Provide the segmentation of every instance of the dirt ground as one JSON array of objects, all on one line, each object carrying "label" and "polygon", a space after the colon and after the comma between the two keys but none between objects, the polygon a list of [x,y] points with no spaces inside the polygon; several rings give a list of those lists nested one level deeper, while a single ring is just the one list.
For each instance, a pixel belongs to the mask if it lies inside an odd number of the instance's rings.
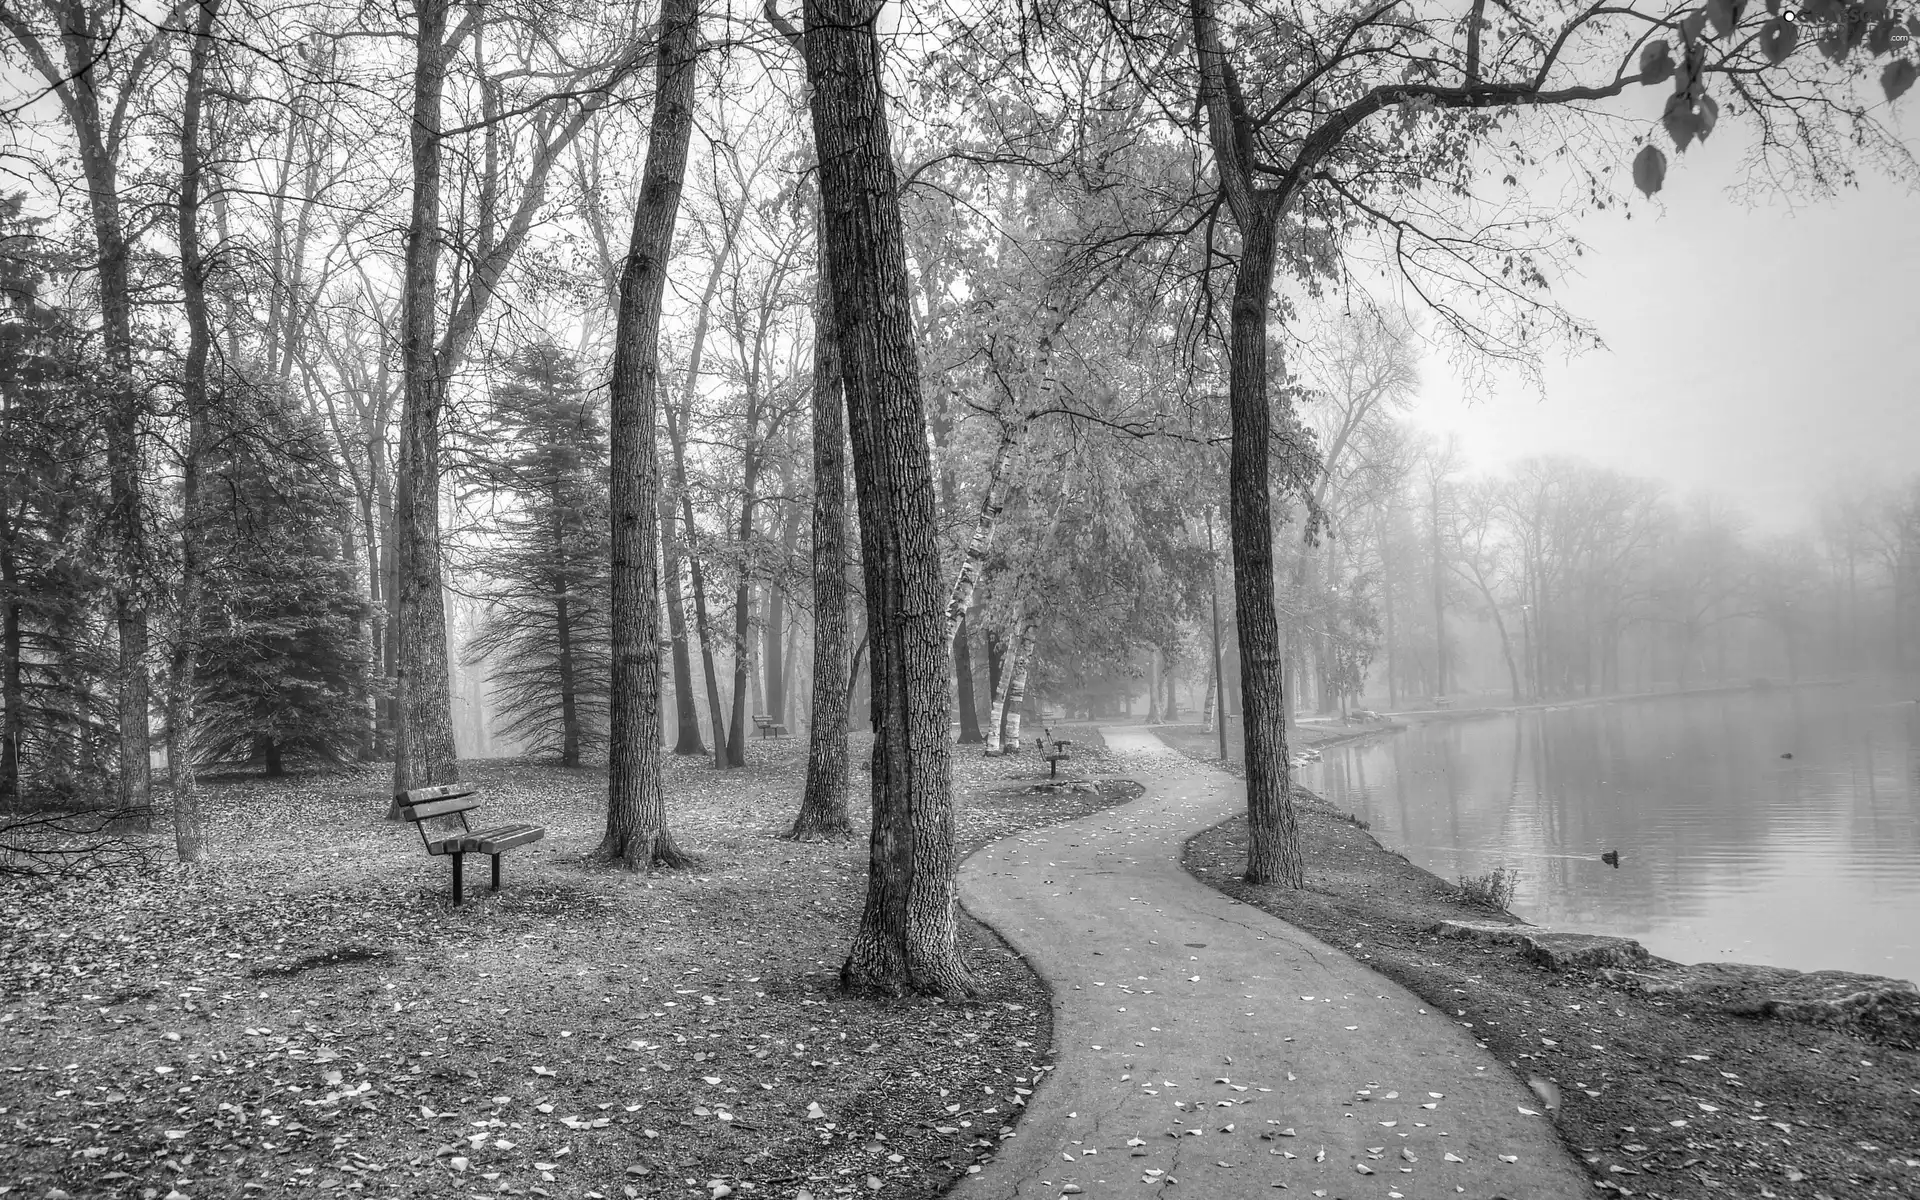
[{"label": "dirt ground", "polygon": [[[547,840],[506,857],[502,892],[487,894],[484,869],[469,869],[467,905],[448,906],[449,864],[425,856],[412,826],[384,823],[388,772],[210,783],[212,863],[192,878],[164,865],[66,884],[0,883],[0,1192],[25,1196],[232,1197],[289,1193],[442,1196],[933,1197],[990,1151],[1010,1127],[1048,1059],[1048,997],[1038,980],[992,935],[968,922],[961,935],[983,999],[963,1004],[847,997],[836,974],[863,896],[866,822],[849,844],[795,844],[775,839],[798,805],[804,741],[754,742],[749,767],[725,773],[685,759],[667,763],[670,818],[680,844],[704,857],[697,870],[641,878],[582,865],[603,823],[604,775],[490,760],[463,765],[492,818],[544,821]],[[989,760],[964,747],[954,757],[961,852],[1008,832],[1082,815],[1138,794],[1131,784],[1047,795],[1026,790],[1047,766],[1035,756]],[[1076,732],[1076,768],[1111,766],[1091,731]],[[867,807],[866,741],[856,739],[853,810]]]},{"label": "dirt ground", "polygon": [[1603,1190],[1661,1200],[1743,1197],[1819,1200],[1920,1196],[1920,1054],[1813,1026],[1735,1016],[1702,999],[1619,991],[1591,972],[1552,973],[1524,959],[1516,948],[1434,937],[1426,931],[1440,919],[1489,920],[1495,915],[1460,901],[1456,888],[1386,850],[1350,819],[1304,791],[1299,800],[1308,886],[1302,891],[1250,886],[1237,879],[1246,859],[1243,817],[1205,832],[1188,843],[1187,866],[1198,878],[1352,953],[1465,1025],[1523,1080],[1544,1081],[1542,1108]]}]

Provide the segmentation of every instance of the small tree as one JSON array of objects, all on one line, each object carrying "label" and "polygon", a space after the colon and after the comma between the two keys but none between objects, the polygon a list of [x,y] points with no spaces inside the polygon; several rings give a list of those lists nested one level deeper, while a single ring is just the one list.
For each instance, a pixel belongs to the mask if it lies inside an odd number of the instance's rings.
[{"label": "small tree", "polygon": [[494,389],[494,444],[503,451],[489,466],[492,485],[518,502],[494,522],[492,547],[480,564],[493,581],[481,630],[466,650],[469,663],[484,663],[499,709],[495,731],[522,741],[530,753],[557,757],[564,767],[578,767],[586,751],[605,747],[610,675],[608,608],[610,537],[606,487],[607,433],[603,419],[580,380],[575,362],[550,342],[525,348],[506,365],[507,380]]},{"label": "small tree", "polygon": [[367,687],[368,649],[363,634],[364,604],[339,549],[338,533],[351,517],[349,500],[334,477],[323,432],[271,394],[225,413],[225,435],[205,466],[208,482],[203,550],[208,566],[199,626],[197,759],[206,764],[260,764],[268,776],[279,776],[294,761],[338,766],[355,758],[365,713],[355,699]]}]

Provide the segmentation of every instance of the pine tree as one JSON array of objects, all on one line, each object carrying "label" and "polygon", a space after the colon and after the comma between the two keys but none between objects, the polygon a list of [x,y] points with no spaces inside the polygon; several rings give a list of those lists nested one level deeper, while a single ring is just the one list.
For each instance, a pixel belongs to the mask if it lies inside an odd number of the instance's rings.
[{"label": "pine tree", "polygon": [[208,464],[206,552],[209,566],[201,610],[197,758],[206,764],[260,764],[269,776],[281,775],[291,764],[339,765],[354,759],[363,731],[369,652],[363,631],[365,612],[337,534],[351,518],[350,499],[335,476],[323,431],[276,396],[222,397],[220,447]]},{"label": "pine tree", "polygon": [[115,716],[112,705],[98,701],[114,666],[102,615],[106,595],[97,536],[103,524],[104,461],[98,450],[101,394],[79,360],[83,336],[66,312],[45,302],[47,271],[35,222],[23,216],[20,196],[0,197],[0,803],[84,803],[107,793]]},{"label": "pine tree", "polygon": [[610,667],[608,609],[610,529],[607,505],[607,429],[571,358],[551,343],[525,347],[506,364],[506,380],[493,389],[492,435],[498,454],[486,468],[489,486],[512,504],[496,522],[482,568],[493,580],[481,629],[466,651],[469,662],[484,663],[499,711],[496,732],[521,741],[530,754],[555,757],[566,767],[579,766],[584,754],[604,748],[608,721]]}]

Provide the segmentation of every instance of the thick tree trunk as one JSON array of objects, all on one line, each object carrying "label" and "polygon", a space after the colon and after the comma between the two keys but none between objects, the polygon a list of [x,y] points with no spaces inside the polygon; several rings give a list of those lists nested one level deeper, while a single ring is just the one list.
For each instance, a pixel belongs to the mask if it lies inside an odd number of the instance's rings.
[{"label": "thick tree trunk", "polygon": [[806,0],[804,41],[822,193],[826,247],[845,385],[859,506],[876,725],[869,885],[860,925],[841,973],[843,986],[955,996],[970,995],[975,988],[958,948],[949,726],[949,657],[933,481],[912,325],[896,176],[886,123],[874,0]]},{"label": "thick tree trunk", "polygon": [[445,39],[450,0],[415,0],[418,23],[411,134],[413,195],[406,244],[401,316],[404,393],[395,520],[398,661],[395,677],[397,719],[394,792],[456,781],[458,770],[452,725],[439,528],[440,428],[446,385],[444,366],[436,349],[442,145],[440,131],[444,79],[451,50]]},{"label": "thick tree trunk", "polygon": [[172,814],[178,862],[201,863],[205,852],[205,824],[199,804],[193,760],[199,622],[204,572],[202,471],[210,440],[207,368],[212,340],[206,293],[207,266],[200,246],[199,216],[202,158],[199,143],[208,58],[220,0],[200,0],[189,55],[181,130],[181,169],[177,232],[181,271],[183,308],[190,334],[181,382],[188,429],[182,465],[180,560],[175,609],[175,639],[171,660],[166,726]]},{"label": "thick tree trunk", "polygon": [[655,100],[639,198],[636,203],[630,247],[622,270],[610,395],[610,502],[612,526],[611,657],[608,806],[606,832],[593,857],[632,870],[691,865],[692,860],[675,846],[667,825],[657,732],[660,663],[657,542],[659,471],[655,432],[658,421],[659,328],[664,288],[691,134],[699,40],[697,0],[663,0],[658,23]]},{"label": "thick tree trunk", "polygon": [[978,724],[970,640],[969,619],[964,612],[953,643],[953,654],[957,701],[959,708],[960,729],[959,744],[979,744],[985,741]]},{"label": "thick tree trunk", "polygon": [[848,807],[849,773],[847,734],[849,701],[848,608],[846,501],[846,414],[822,228],[819,234],[821,259],[815,305],[815,335],[812,389],[813,431],[812,581],[815,617],[808,764],[801,806],[792,826],[783,836],[795,840],[837,839],[852,836]]},{"label": "thick tree trunk", "polygon": [[1285,717],[1287,701],[1275,604],[1269,466],[1272,419],[1267,391],[1267,312],[1274,260],[1272,208],[1263,207],[1241,229],[1242,244],[1232,300],[1229,387],[1232,435],[1229,471],[1231,542],[1234,565],[1235,617],[1242,670],[1243,727],[1249,830],[1248,882],[1301,888],[1305,880],[1292,797]]},{"label": "thick tree trunk", "polygon": [[1268,392],[1267,321],[1275,257],[1274,239],[1287,195],[1256,188],[1249,118],[1221,44],[1210,0],[1191,0],[1191,17],[1200,82],[1198,99],[1205,110],[1221,193],[1242,239],[1230,307],[1229,394],[1231,445],[1228,478],[1237,639],[1242,671],[1243,730],[1249,834],[1247,882],[1303,887],[1303,865],[1293,801],[1287,749],[1287,697],[1275,602],[1270,477],[1272,418]]}]

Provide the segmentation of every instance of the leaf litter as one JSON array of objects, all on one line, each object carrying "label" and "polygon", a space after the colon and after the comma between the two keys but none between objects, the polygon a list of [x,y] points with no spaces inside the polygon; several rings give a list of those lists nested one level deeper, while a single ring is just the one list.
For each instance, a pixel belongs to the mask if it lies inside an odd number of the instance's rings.
[{"label": "leaf litter", "polygon": [[[664,767],[676,837],[704,860],[695,871],[638,877],[582,865],[604,822],[604,774],[505,761],[463,762],[490,819],[543,821],[548,840],[505,859],[501,892],[470,885],[467,905],[450,909],[446,863],[425,856],[411,827],[383,821],[389,769],[375,765],[335,775],[207,783],[211,864],[190,874],[162,867],[56,886],[9,880],[0,932],[0,1188],[149,1197],[261,1196],[288,1190],[396,1195],[639,1195],[933,1197],[992,1154],[1022,1111],[984,1089],[1023,1101],[1045,1075],[1051,1055],[1048,996],[1022,961],[981,926],[966,927],[967,959],[986,1001],[951,1004],[842,994],[835,977],[864,893],[865,820],[849,843],[794,844],[773,837],[792,817],[804,768],[804,739],[753,747],[748,768],[727,772],[671,756]],[[1001,787],[1014,762],[955,755],[956,824],[964,853],[998,836],[1094,812],[1138,794],[1126,785],[1041,795]],[[1082,730],[1076,755],[1097,772],[1105,752]],[[864,808],[865,773],[855,770],[852,807]],[[857,734],[851,760],[867,761]]]}]

